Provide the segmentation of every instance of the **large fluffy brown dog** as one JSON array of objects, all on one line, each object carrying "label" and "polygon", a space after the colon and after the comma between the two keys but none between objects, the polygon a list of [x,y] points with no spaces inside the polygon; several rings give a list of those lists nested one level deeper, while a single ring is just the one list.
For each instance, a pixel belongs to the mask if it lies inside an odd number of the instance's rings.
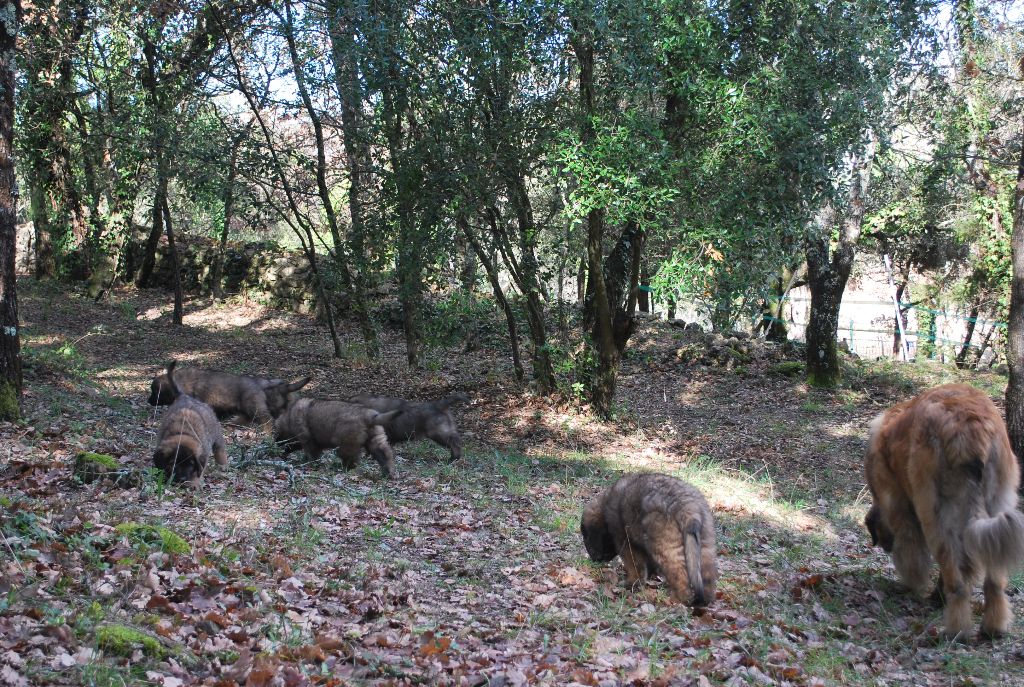
[{"label": "large fluffy brown dog", "polygon": [[928,390],[908,402],[894,406],[872,422],[866,461],[866,476],[874,501],[865,521],[875,544],[890,552],[902,581],[917,593],[927,592],[933,556],[940,566],[940,588],[945,600],[944,631],[948,637],[966,636],[971,628],[970,594],[973,583],[984,573],[984,609],[980,633],[991,638],[1007,631],[1012,615],[1005,593],[1009,569],[1024,559],[1024,516],[1016,509],[1019,469],[998,410],[985,394],[967,385],[951,384]]},{"label": "large fluffy brown dog", "polygon": [[167,383],[175,396],[175,400],[165,414],[158,435],[158,445],[154,453],[154,464],[173,481],[184,481],[197,480],[202,474],[211,455],[221,467],[227,465],[227,453],[220,425],[212,409],[206,404],[180,391],[175,384],[174,361],[167,368]]},{"label": "large fluffy brown dog", "polygon": [[[239,375],[190,367],[175,372],[175,382],[179,390],[204,402],[211,407],[220,419],[235,418],[244,423],[254,422],[266,426],[286,409],[291,394],[297,391],[310,382],[309,376],[296,382]],[[174,402],[176,397],[166,372],[153,378],[148,403],[155,406],[168,405]]]},{"label": "large fluffy brown dog", "polygon": [[301,447],[308,458],[316,459],[326,450],[333,448],[348,470],[353,468],[364,449],[376,459],[384,476],[389,479],[395,476],[393,452],[382,425],[390,420],[400,412],[379,413],[373,409],[348,402],[302,398],[293,400],[275,422],[274,427],[275,440],[281,445],[287,454]]},{"label": "large fluffy brown dog", "polygon": [[376,410],[382,413],[397,410],[402,412],[383,424],[389,443],[396,444],[425,437],[450,450],[452,460],[459,460],[462,455],[462,445],[461,438],[450,409],[453,404],[469,402],[469,398],[466,394],[459,392],[437,401],[429,402],[413,402],[398,398],[375,396],[363,394],[352,397],[350,401]]},{"label": "large fluffy brown dog", "polygon": [[581,530],[588,554],[594,561],[607,562],[621,555],[630,585],[645,578],[648,571],[661,571],[677,601],[700,607],[708,605],[714,598],[717,575],[714,522],[706,500],[694,486],[668,475],[642,473],[623,476],[587,505],[581,521]]}]

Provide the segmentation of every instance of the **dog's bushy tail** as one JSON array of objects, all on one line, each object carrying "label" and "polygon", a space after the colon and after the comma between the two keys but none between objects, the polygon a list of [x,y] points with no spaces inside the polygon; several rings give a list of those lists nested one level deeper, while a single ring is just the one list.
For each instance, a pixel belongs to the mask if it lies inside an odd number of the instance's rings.
[{"label": "dog's bushy tail", "polygon": [[174,399],[177,399],[181,394],[181,393],[174,379],[173,374],[177,361],[173,359],[167,364],[166,372],[171,391]]},{"label": "dog's bushy tail", "polygon": [[968,525],[965,535],[965,549],[972,558],[979,561],[987,568],[1013,568],[1024,560],[1024,515],[1014,508],[991,517],[975,519]]},{"label": "dog's bushy tail", "polygon": [[993,439],[986,464],[982,472],[981,491],[985,496],[985,512],[988,516],[974,517],[968,524],[964,537],[965,550],[967,554],[987,567],[1002,568],[1015,567],[1024,561],[1024,515],[1017,508],[1016,482],[1008,481],[1001,473],[1008,468],[1012,470],[1016,467],[1016,459],[1007,440],[998,437]]},{"label": "dog's bushy tail", "polygon": [[701,571],[701,523],[696,520],[691,520],[687,525],[683,533],[684,543],[684,554],[685,566],[694,606],[701,607],[707,606],[707,599]]}]

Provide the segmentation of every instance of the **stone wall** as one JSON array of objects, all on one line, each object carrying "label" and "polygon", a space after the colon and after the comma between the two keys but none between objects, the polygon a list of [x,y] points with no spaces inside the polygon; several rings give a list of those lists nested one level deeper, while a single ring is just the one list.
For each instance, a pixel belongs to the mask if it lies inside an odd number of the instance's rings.
[{"label": "stone wall", "polygon": [[[272,307],[305,313],[316,312],[317,305],[312,272],[304,255],[299,251],[290,251],[270,242],[229,243],[225,255],[222,286],[226,294],[246,294],[251,297],[264,300]],[[211,274],[218,250],[217,242],[208,239],[190,238],[177,243],[184,291],[194,294],[208,294],[212,291]],[[166,241],[161,241],[153,278],[156,286],[169,289],[173,288],[173,265]],[[333,294],[336,307],[345,308],[344,294]]]}]

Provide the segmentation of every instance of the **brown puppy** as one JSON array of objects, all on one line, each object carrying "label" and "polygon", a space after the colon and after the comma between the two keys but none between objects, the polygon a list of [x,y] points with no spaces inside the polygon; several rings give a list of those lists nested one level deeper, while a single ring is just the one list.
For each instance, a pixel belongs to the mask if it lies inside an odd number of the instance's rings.
[{"label": "brown puppy", "polygon": [[582,515],[581,530],[586,548],[593,561],[610,562],[617,554],[622,558],[630,585],[645,578],[649,569],[663,573],[676,601],[699,607],[707,606],[714,598],[717,575],[714,522],[706,500],[694,486],[664,474],[642,473],[623,476],[587,505]]},{"label": "brown puppy", "polygon": [[1016,508],[1020,473],[1000,413],[986,394],[968,385],[952,384],[933,388],[884,412],[872,422],[866,460],[866,476],[874,502],[865,520],[874,544],[890,552],[900,577],[907,586],[921,595],[927,590],[933,556],[940,566],[940,587],[945,599],[944,630],[948,637],[966,636],[971,628],[970,587],[984,573],[984,609],[980,632],[989,638],[1006,632],[1013,614],[1004,594],[1010,568],[1024,560],[1024,517]]},{"label": "brown puppy", "polygon": [[420,438],[425,437],[450,450],[452,461],[462,458],[462,441],[450,409],[455,403],[468,403],[469,398],[466,394],[459,392],[437,401],[429,402],[417,402],[407,401],[400,398],[384,397],[362,394],[352,397],[349,401],[383,412],[398,410],[402,412],[383,424],[388,440],[392,445]]},{"label": "brown puppy", "polygon": [[[180,391],[208,404],[220,419],[236,418],[245,423],[255,422],[269,428],[270,422],[284,411],[288,403],[290,395],[310,382],[309,376],[296,382],[239,375],[196,368],[186,368],[175,373],[176,386]],[[153,378],[148,403],[153,406],[168,405],[174,402],[176,397],[166,372]]]},{"label": "brown puppy", "polygon": [[174,371],[175,363],[171,362],[167,370],[167,378],[169,386],[175,395],[175,400],[164,416],[158,435],[158,445],[154,453],[154,465],[164,471],[170,480],[175,482],[197,480],[201,476],[210,457],[214,458],[219,465],[224,466],[228,463],[226,449],[219,423],[212,409],[206,404],[180,391],[175,384]]},{"label": "brown puppy", "polygon": [[364,449],[376,459],[384,476],[389,479],[394,477],[394,455],[382,425],[390,420],[400,412],[379,413],[371,408],[345,402],[304,398],[293,400],[275,422],[274,427],[275,440],[283,447],[286,455],[301,447],[306,455],[312,459],[318,458],[325,450],[333,448],[348,470],[353,468]]}]

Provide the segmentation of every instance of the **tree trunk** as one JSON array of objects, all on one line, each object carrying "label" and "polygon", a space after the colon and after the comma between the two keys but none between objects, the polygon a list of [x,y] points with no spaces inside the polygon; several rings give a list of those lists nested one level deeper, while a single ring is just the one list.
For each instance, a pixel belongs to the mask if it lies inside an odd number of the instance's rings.
[{"label": "tree trunk", "polygon": [[1024,460],[1024,144],[1022,144],[1015,191],[1013,199],[1013,223],[1011,237],[1012,269],[1011,295],[1007,333],[1007,357],[1009,378],[1005,396],[1007,427],[1012,447],[1019,460]]},{"label": "tree trunk", "polygon": [[[274,137],[263,115],[263,109],[248,86],[239,60],[229,39],[226,44],[228,56],[238,80],[239,89],[249,106],[255,123],[259,126],[272,163],[272,168],[285,196],[290,216],[282,210],[280,215],[289,225],[298,239],[311,270],[318,299],[323,308],[333,347],[334,358],[344,357],[333,314],[333,310],[322,273],[319,267],[311,222],[301,210],[289,175],[274,144]],[[318,186],[322,175],[318,174]]]},{"label": "tree trunk", "polygon": [[903,307],[902,303],[905,292],[908,285],[907,275],[904,273],[903,277],[896,287],[896,301],[899,305],[899,312],[900,322],[895,322],[894,325],[892,355],[893,359],[898,359],[901,354],[901,350],[903,346],[901,331],[906,331],[908,326],[908,318],[909,308]]},{"label": "tree trunk", "polygon": [[500,283],[500,277],[495,263],[487,253],[474,235],[466,219],[460,216],[457,221],[464,235],[483,266],[490,282],[494,296],[505,315],[509,335],[510,347],[513,360],[514,372],[517,381],[522,382],[525,378],[525,373],[520,354],[517,327],[514,312],[505,295]]},{"label": "tree trunk", "polygon": [[459,280],[462,289],[466,296],[473,297],[476,287],[478,266],[479,262],[477,255],[463,235],[458,232],[455,237],[455,241],[457,256],[460,261],[458,275]]},{"label": "tree trunk", "polygon": [[586,290],[587,286],[586,281],[586,265],[587,263],[586,256],[581,257],[577,271],[576,281],[577,301],[580,306],[584,305],[586,297]]},{"label": "tree trunk", "polygon": [[168,246],[172,263],[174,296],[173,323],[178,326],[183,325],[183,291],[181,277],[181,269],[179,255],[177,249],[168,199],[166,194],[163,199],[162,210],[168,241]]},{"label": "tree trunk", "polygon": [[37,280],[54,278],[57,273],[57,268],[52,239],[52,234],[47,203],[46,185],[43,180],[46,170],[37,169],[29,178],[30,203],[35,239],[35,276]]},{"label": "tree trunk", "polygon": [[160,238],[164,234],[163,219],[163,207],[167,194],[167,182],[162,171],[163,165],[160,159],[163,155],[158,153],[157,170],[157,177],[152,210],[152,224],[143,249],[142,263],[137,280],[138,287],[149,288],[151,285]]},{"label": "tree trunk", "polygon": [[[971,344],[978,319],[980,315],[980,306],[977,297],[972,306],[968,316],[967,325],[962,345],[955,359],[955,364],[957,368],[962,369],[969,367],[968,358],[971,352]],[[1011,239],[1011,251],[1012,249],[1012,237]]]},{"label": "tree trunk", "polygon": [[640,312],[645,313],[651,312],[650,293],[648,290],[650,286],[650,279],[648,269],[645,262],[640,271],[639,280],[638,307]]},{"label": "tree trunk", "polygon": [[242,139],[239,137],[233,141],[229,161],[228,174],[222,197],[223,207],[223,224],[219,238],[218,251],[211,272],[211,291],[215,299],[223,300],[224,296],[223,285],[223,275],[225,254],[230,231],[230,225],[233,218],[233,212],[235,196],[235,182],[237,174],[237,161],[239,145]]},{"label": "tree trunk", "polygon": [[367,233],[365,211],[368,182],[367,175],[371,165],[368,147],[364,139],[362,118],[363,96],[359,76],[356,34],[356,8],[346,0],[327,0],[326,11],[334,68],[334,76],[341,107],[342,136],[349,175],[348,198],[350,215],[349,244],[354,270],[351,286],[352,308],[361,329],[367,354],[375,359],[380,354],[376,331],[370,318],[366,300],[366,264],[359,264],[364,258]]},{"label": "tree trunk", "polygon": [[808,269],[808,282],[811,292],[811,307],[806,337],[807,348],[806,359],[808,382],[813,386],[831,388],[838,383],[840,374],[836,340],[840,305],[847,281],[851,273],[865,208],[865,197],[867,193],[874,148],[873,140],[855,163],[846,211],[840,229],[838,243],[830,257],[830,239],[836,218],[834,209],[830,203],[824,207],[813,224],[812,235],[807,237],[806,254]]},{"label": "tree trunk", "polygon": [[20,402],[22,390],[22,377],[16,283],[16,232],[17,190],[13,154],[14,105],[16,40],[21,14],[20,0],[10,0],[2,4],[2,14],[8,20],[0,23],[0,421],[17,421],[20,417]]},{"label": "tree trunk", "polygon": [[839,382],[839,372],[836,341],[839,312],[845,279],[840,280],[839,275],[828,274],[826,269],[822,275],[816,268],[815,275],[809,279],[812,315],[809,320],[806,331],[808,381],[812,386],[825,387],[833,387]]}]

